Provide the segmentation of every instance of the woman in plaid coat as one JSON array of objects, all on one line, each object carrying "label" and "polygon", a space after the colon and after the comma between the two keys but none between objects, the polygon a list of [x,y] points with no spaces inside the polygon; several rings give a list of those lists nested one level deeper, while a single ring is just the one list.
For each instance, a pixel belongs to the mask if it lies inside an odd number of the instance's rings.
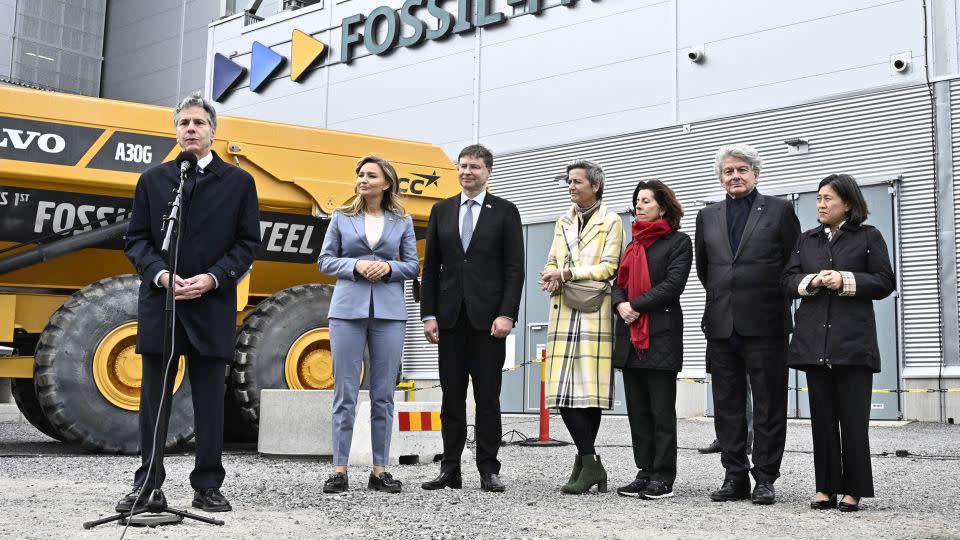
[{"label": "woman in plaid coat", "polygon": [[546,376],[546,401],[549,408],[558,408],[578,451],[572,474],[562,490],[566,493],[585,493],[595,484],[601,492],[606,491],[607,476],[594,446],[600,423],[602,410],[611,408],[613,400],[613,317],[609,284],[606,289],[599,309],[591,312],[573,309],[563,295],[564,283],[574,281],[608,282],[615,276],[620,258],[623,232],[621,218],[602,204],[604,173],[598,165],[586,160],[578,160],[567,166],[567,182],[572,204],[570,210],[558,219],[548,260],[541,275],[541,287],[551,294]]}]

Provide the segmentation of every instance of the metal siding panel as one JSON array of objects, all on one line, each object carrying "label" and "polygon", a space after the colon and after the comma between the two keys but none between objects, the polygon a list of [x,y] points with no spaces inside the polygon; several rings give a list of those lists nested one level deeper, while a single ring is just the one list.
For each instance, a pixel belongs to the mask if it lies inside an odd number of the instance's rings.
[{"label": "metal siding panel", "polygon": [[420,314],[420,304],[413,299],[411,282],[406,282],[405,287],[405,300],[408,316],[405,333],[402,372],[404,377],[410,379],[438,379],[438,365],[437,346],[429,343],[424,338]]},{"label": "metal siding panel", "polygon": [[[951,84],[951,102],[952,146],[953,176],[954,180],[953,191],[954,223],[955,231],[960,234],[960,80],[953,80]],[[960,238],[958,238],[955,247],[956,260],[957,264],[956,275],[960,278]],[[958,303],[960,303],[960,280],[958,278]],[[952,339],[960,339],[959,337]]]},{"label": "metal siding panel", "polygon": [[[782,192],[809,186],[828,174],[841,171],[860,176],[903,176],[900,198],[902,228],[898,256],[902,261],[902,281],[905,366],[940,365],[938,291],[936,265],[936,227],[933,215],[934,202],[930,104],[926,87],[917,86],[708,121],[691,125],[689,134],[677,126],[497,156],[490,190],[518,204],[524,223],[552,222],[569,205],[566,192],[552,180],[573,157],[599,161],[607,175],[604,198],[607,205],[620,212],[629,206],[635,182],[641,179],[661,179],[673,188],[686,210],[681,229],[692,235],[696,213],[707,201],[722,198],[723,192],[713,173],[713,154],[721,144],[739,141],[752,143],[766,160],[760,183],[761,192]],[[685,371],[704,369],[705,342],[699,328],[705,294],[693,271],[683,298],[685,325]],[[810,141],[810,154],[789,155],[783,140],[798,136]]]}]

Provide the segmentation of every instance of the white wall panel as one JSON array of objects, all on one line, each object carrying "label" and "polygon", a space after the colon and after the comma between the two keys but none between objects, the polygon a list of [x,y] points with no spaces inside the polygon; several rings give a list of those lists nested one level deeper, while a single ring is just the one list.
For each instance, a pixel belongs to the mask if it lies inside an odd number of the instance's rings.
[{"label": "white wall panel", "polygon": [[339,124],[375,115],[450,101],[459,101],[463,97],[472,103],[473,87],[472,76],[449,76],[439,80],[433,75],[438,72],[456,74],[460,67],[471,63],[473,55],[471,51],[414,64],[404,69],[402,84],[398,80],[398,72],[387,68],[387,59],[375,58],[365,59],[368,64],[381,64],[386,69],[369,75],[331,82],[329,90],[329,125]]},{"label": "white wall panel", "polygon": [[327,128],[430,142],[446,147],[447,143],[470,139],[472,104],[470,95],[442,100],[434,103],[427,103],[365,116],[358,117],[342,122],[331,122]]},{"label": "white wall panel", "polygon": [[[865,88],[917,83],[923,80],[922,12],[916,10],[911,17],[900,9],[895,10],[878,8],[857,11],[743,34],[705,43],[706,59],[701,65],[682,58],[678,65],[679,111],[683,121],[720,116],[752,110],[762,107],[796,103],[831,94],[839,94]],[[889,67],[889,56],[911,50],[914,57],[912,69],[904,75],[893,73]],[[751,28],[763,27],[763,21],[751,20]],[[856,27],[870,28],[870,32],[853,32]],[[680,18],[680,28],[684,27],[688,20]],[[797,10],[798,19],[803,10]]]},{"label": "white wall panel", "polygon": [[[513,134],[513,142],[508,147],[501,142],[498,146],[507,148],[538,143],[542,139],[532,136],[532,132],[537,132],[553,141],[569,141],[609,134],[614,130],[621,132],[629,128],[633,122],[647,120],[642,125],[662,125],[673,121],[671,95],[668,86],[662,84],[662,80],[672,67],[672,55],[662,54],[610,65],[605,65],[487,91],[480,97],[480,140],[487,140],[491,137]],[[624,89],[637,85],[638,73],[652,74],[651,85],[642,92],[625,92]],[[648,113],[647,117],[625,116],[638,111]],[[590,121],[601,116],[599,122]]]}]

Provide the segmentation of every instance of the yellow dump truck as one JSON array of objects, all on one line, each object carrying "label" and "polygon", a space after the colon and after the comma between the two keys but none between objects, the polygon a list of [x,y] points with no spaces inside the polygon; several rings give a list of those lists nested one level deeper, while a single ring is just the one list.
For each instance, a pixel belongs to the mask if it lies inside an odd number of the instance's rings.
[{"label": "yellow dump truck", "polygon": [[[14,397],[25,418],[47,435],[97,452],[132,453],[138,451],[137,422],[141,359],[135,354],[137,289],[140,281],[121,249],[139,173],[177,155],[172,109],[25,89],[0,85],[0,344],[13,348],[13,356],[0,357],[0,377],[11,378]],[[353,194],[356,160],[372,152],[394,163],[400,176],[407,210],[413,215],[422,254],[422,237],[432,204],[459,191],[455,168],[441,148],[428,144],[238,118],[220,117],[212,149],[254,176],[259,196],[262,244],[253,269],[238,293],[237,348],[228,379],[227,426],[236,433],[256,429],[260,390],[268,388],[321,389],[333,386],[326,314],[334,280],[317,272],[316,261],[331,212]],[[188,383],[181,358],[167,444],[172,447],[191,438],[194,433]]]}]

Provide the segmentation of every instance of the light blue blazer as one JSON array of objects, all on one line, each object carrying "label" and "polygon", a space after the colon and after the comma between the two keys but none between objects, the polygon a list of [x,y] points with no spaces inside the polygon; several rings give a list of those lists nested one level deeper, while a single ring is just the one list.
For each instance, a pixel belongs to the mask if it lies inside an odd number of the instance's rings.
[{"label": "light blue blazer", "polygon": [[[407,316],[404,296],[403,282],[414,278],[420,273],[413,222],[410,216],[401,218],[389,211],[385,212],[384,228],[379,242],[372,247],[367,242],[363,212],[351,217],[335,211],[325,235],[318,263],[320,272],[338,278],[327,317],[345,319],[363,319],[372,317],[393,320],[406,320]],[[354,271],[357,260],[371,260],[388,262],[392,270],[388,277],[373,284]],[[371,314],[371,297],[373,309]]]}]

